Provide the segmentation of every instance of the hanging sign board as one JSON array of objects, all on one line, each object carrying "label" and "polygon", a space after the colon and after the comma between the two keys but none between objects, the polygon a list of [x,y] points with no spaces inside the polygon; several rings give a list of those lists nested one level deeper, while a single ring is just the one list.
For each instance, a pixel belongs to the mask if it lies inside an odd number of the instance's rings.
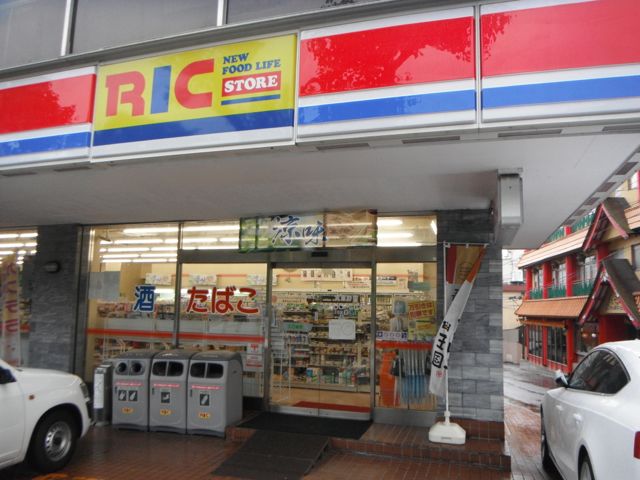
[{"label": "hanging sign board", "polygon": [[293,134],[293,119],[296,43],[296,35],[261,39],[180,52],[99,67],[97,79],[92,157],[113,157],[169,150],[240,145],[255,143],[291,141]]}]

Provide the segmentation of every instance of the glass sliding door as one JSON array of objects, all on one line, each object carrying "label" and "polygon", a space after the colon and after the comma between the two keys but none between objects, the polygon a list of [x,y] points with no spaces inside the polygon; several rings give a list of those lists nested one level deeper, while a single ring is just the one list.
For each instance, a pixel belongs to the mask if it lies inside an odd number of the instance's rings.
[{"label": "glass sliding door", "polygon": [[370,383],[371,313],[371,269],[346,267],[316,268],[311,266],[303,268],[274,268],[272,295],[270,404],[272,410],[287,412],[336,417],[369,418],[371,403]]}]

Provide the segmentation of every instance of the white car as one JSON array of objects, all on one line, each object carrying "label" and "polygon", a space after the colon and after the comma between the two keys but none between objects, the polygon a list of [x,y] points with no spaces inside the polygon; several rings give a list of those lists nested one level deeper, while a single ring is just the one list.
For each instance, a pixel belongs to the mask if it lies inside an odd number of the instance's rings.
[{"label": "white car", "polygon": [[19,463],[26,459],[37,469],[43,472],[55,471],[65,466],[70,459],[75,449],[77,440],[87,432],[90,425],[87,404],[89,400],[89,394],[86,386],[79,377],[58,371],[22,368],[14,368],[0,359],[0,468]]},{"label": "white car", "polygon": [[546,392],[541,407],[541,452],[543,467],[550,468],[554,463],[564,480],[629,480],[640,479],[640,339],[602,344],[592,350],[580,363],[568,379],[559,372],[556,376],[556,382],[563,386]]}]

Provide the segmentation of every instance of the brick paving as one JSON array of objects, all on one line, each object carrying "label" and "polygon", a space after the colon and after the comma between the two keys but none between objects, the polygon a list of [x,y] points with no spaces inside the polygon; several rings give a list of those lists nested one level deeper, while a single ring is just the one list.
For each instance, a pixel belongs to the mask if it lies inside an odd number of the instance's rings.
[{"label": "brick paving", "polygon": [[[539,441],[540,423],[538,405],[524,403],[507,395],[505,401],[505,430],[506,448],[511,456],[511,473],[492,468],[456,463],[455,458],[442,456],[429,458],[422,454],[429,446],[426,429],[392,427],[377,425],[363,437],[382,446],[389,437],[408,439],[414,444],[408,454],[404,447],[399,450],[372,447],[362,452],[354,452],[352,447],[358,443],[349,444],[334,441],[331,448],[305,478],[311,480],[336,480],[340,479],[359,480],[391,479],[406,480],[422,479],[441,480],[561,480],[559,475],[546,473],[540,464]],[[214,476],[212,472],[238,448],[239,442],[210,437],[138,432],[103,427],[91,429],[87,437],[82,440],[70,465],[61,472],[49,475],[39,475],[24,464],[0,471],[0,480],[136,480],[140,479],[167,480],[183,479],[232,480],[224,477]],[[483,448],[495,453],[497,447],[491,442],[479,447],[478,439],[470,439],[467,447],[454,447],[464,453],[468,449],[477,452]]]}]

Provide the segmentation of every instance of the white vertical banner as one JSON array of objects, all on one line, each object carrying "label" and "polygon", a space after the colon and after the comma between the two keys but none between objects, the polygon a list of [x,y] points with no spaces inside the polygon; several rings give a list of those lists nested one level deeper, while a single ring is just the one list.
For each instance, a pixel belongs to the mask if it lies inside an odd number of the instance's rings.
[{"label": "white vertical banner", "polygon": [[445,249],[445,315],[437,334],[434,339],[431,362],[431,372],[429,386],[430,393],[442,397],[446,396],[446,374],[451,344],[467,302],[486,250],[484,246],[449,245]]},{"label": "white vertical banner", "polygon": [[18,366],[21,364],[20,320],[19,299],[18,267],[16,261],[16,256],[12,255],[4,259],[0,266],[0,282],[2,309],[2,338],[0,354],[5,361],[11,365]]}]

